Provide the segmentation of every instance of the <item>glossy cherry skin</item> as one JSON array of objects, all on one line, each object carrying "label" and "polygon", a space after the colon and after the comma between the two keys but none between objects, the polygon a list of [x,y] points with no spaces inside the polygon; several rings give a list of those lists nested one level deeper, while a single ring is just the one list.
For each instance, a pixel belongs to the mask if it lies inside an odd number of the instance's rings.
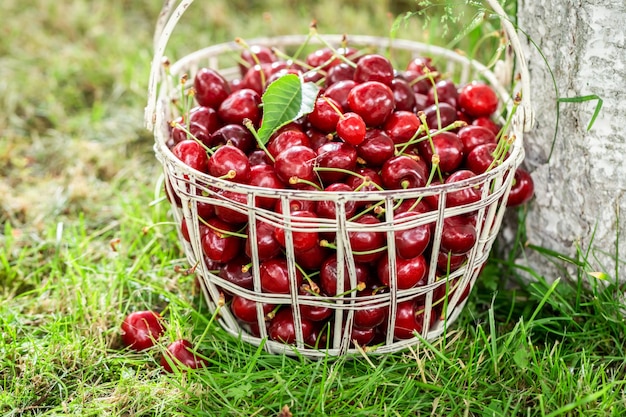
[{"label": "glossy cherry skin", "polygon": [[421,333],[423,326],[423,313],[419,313],[416,305],[413,300],[410,300],[398,303],[395,322],[393,327],[394,337],[396,340],[411,339],[415,337],[414,332]]},{"label": "glossy cherry skin", "polygon": [[[384,306],[379,307],[365,307],[355,310],[353,318],[354,322],[353,324],[355,328],[362,329],[371,329],[382,324],[387,317],[388,307]],[[365,290],[358,292],[358,297],[364,297],[373,295],[372,289],[365,289]]]},{"label": "glossy cherry skin", "polygon": [[456,108],[445,102],[438,105],[431,105],[425,108],[423,111],[426,117],[426,122],[429,129],[440,129],[448,126],[456,121],[457,121],[457,112]]},{"label": "glossy cherry skin", "polygon": [[253,277],[249,265],[251,262],[250,258],[246,256],[237,256],[237,257],[221,266],[218,273],[219,277],[231,283],[243,288],[253,290]]},{"label": "glossy cherry skin", "polygon": [[[275,258],[262,262],[259,267],[261,287],[264,292],[278,294],[289,294],[291,290],[287,259],[281,258]],[[302,285],[303,277],[301,272],[296,269],[296,288],[298,288]]]},{"label": "glossy cherry skin", "polygon": [[274,158],[283,151],[295,146],[301,146],[310,147],[310,140],[304,131],[299,126],[286,126],[281,129],[271,137],[267,145],[267,149]]},{"label": "glossy cherry skin", "polygon": [[[257,221],[256,226],[256,246],[258,258],[262,262],[273,258],[281,254],[283,248],[276,239],[274,233],[274,226],[268,223],[260,221]],[[249,236],[245,241],[245,254],[252,259],[251,237]]]},{"label": "glossy cherry skin", "polygon": [[[373,230],[370,226],[369,230],[355,231],[348,232],[348,236],[354,259],[356,262],[369,263],[377,261],[382,255],[386,253],[384,249],[386,242],[385,233]],[[355,222],[364,225],[375,225],[381,222],[373,215],[367,214],[358,218]]]},{"label": "glossy cherry skin", "polygon": [[319,271],[323,263],[328,257],[330,254],[330,250],[331,249],[317,245],[306,251],[300,251],[295,254],[296,262],[301,268],[308,270],[315,271]]},{"label": "glossy cherry skin", "polygon": [[243,49],[240,55],[241,62],[240,63],[240,68],[241,76],[244,76],[250,67],[260,64],[270,64],[278,59],[269,47],[262,45],[251,45],[247,48]]},{"label": "glossy cherry skin", "polygon": [[356,146],[363,142],[365,138],[367,127],[365,122],[361,115],[351,111],[344,113],[337,123],[336,127],[337,131],[337,136],[347,143]]},{"label": "glossy cherry skin", "polygon": [[[317,229],[311,228],[307,231],[298,231],[294,230],[291,232],[294,251],[306,251],[318,245],[318,241],[319,237]],[[290,213],[291,221],[292,228],[304,227],[297,223],[309,223],[314,222],[318,217],[314,212],[306,210],[308,211],[294,211]],[[281,246],[286,247],[286,232],[283,226],[278,226],[274,228],[274,236]]]},{"label": "glossy cherry skin", "polygon": [[[394,231],[394,235],[396,248],[396,252],[401,258],[408,259],[422,255],[430,243],[432,230],[432,226],[428,224],[424,224],[408,228],[400,226]],[[417,211],[406,211],[401,213],[397,213],[393,216],[396,221],[413,217],[419,214]]]},{"label": "glossy cherry skin", "polygon": [[462,267],[466,262],[468,258],[467,254],[462,254],[456,255],[451,253],[445,252],[439,252],[437,259],[437,267],[438,271],[444,274],[450,273],[455,271]]},{"label": "glossy cherry skin", "polygon": [[231,145],[225,145],[217,148],[208,161],[208,168],[209,174],[215,177],[227,179],[234,182],[243,183],[247,183],[250,178],[250,164],[247,156],[243,151],[236,147]]},{"label": "glossy cherry skin", "polygon": [[354,146],[344,142],[328,142],[317,148],[317,157],[316,164],[323,169],[318,169],[317,173],[325,185],[342,181],[348,174],[343,171],[355,171],[357,163],[357,151]]},{"label": "glossy cherry skin", "polygon": [[163,319],[158,312],[150,311],[136,311],[128,315],[121,324],[122,336],[122,341],[124,345],[138,351],[144,350],[152,347],[165,331],[163,323]]},{"label": "glossy cherry skin", "polygon": [[206,257],[213,261],[223,263],[230,261],[240,254],[242,246],[242,239],[229,233],[235,232],[237,227],[216,218],[207,220],[207,227],[202,229],[203,233],[201,237],[201,246]]},{"label": "glossy cherry skin", "polygon": [[[339,277],[338,262],[336,253],[333,253],[325,260],[320,269],[320,286],[325,294],[332,296],[336,295],[338,290],[337,282]],[[361,263],[355,263],[355,273],[356,285],[362,283],[366,286],[371,279],[369,266]],[[350,282],[349,271],[346,261],[344,263],[343,283],[344,284],[342,293],[352,290]]]},{"label": "glossy cherry skin", "polygon": [[350,109],[361,116],[368,127],[377,127],[382,125],[395,109],[395,105],[393,96],[393,92],[389,86],[377,81],[368,81],[354,86],[348,95],[347,100]]},{"label": "glossy cherry skin", "polygon": [[317,153],[310,148],[302,145],[298,145],[284,150],[276,157],[274,166],[277,175],[280,180],[296,188],[300,188],[299,183],[296,181],[300,179],[311,182],[317,183],[317,178],[313,169]]},{"label": "glossy cherry skin", "polygon": [[514,181],[507,200],[507,207],[515,207],[523,204],[529,201],[534,194],[534,182],[529,172],[521,168],[517,168],[515,172]]},{"label": "glossy cherry skin", "polygon": [[247,194],[231,191],[226,189],[218,192],[219,197],[224,201],[224,205],[215,204],[215,216],[225,222],[234,225],[241,225],[248,222],[248,215],[246,211],[239,211],[232,207],[233,204],[243,205],[243,206],[247,205],[248,199]]},{"label": "glossy cherry skin", "polygon": [[208,68],[201,68],[196,74],[194,78],[195,99],[201,106],[205,106],[217,110],[221,104],[231,92],[229,84],[226,80],[218,71]]},{"label": "glossy cherry skin", "polygon": [[243,124],[246,119],[250,120],[254,126],[258,126],[261,118],[261,112],[260,108],[261,102],[261,97],[259,93],[251,89],[243,88],[243,89],[232,92],[221,104],[218,110],[218,114],[221,120],[226,124]]},{"label": "glossy cherry skin", "polygon": [[421,124],[420,120],[415,113],[408,111],[400,111],[396,110],[387,120],[383,128],[387,135],[392,139],[395,144],[405,143],[414,138]]},{"label": "glossy cherry skin", "polygon": [[214,131],[210,139],[210,144],[206,144],[211,147],[229,144],[237,148],[238,148],[246,154],[248,154],[253,151],[256,146],[255,140],[250,130],[243,126],[238,124],[227,124]]},{"label": "glossy cherry skin", "polygon": [[[268,334],[271,340],[277,341],[287,344],[295,344],[297,339],[296,334],[296,326],[292,310],[288,306],[279,310],[270,322],[268,329]],[[302,331],[303,339],[307,340],[311,335],[315,326],[313,322],[303,317],[301,317],[300,327]]]},{"label": "glossy cherry skin", "polygon": [[365,161],[368,166],[373,167],[377,167],[381,166],[390,158],[394,155],[395,151],[394,143],[391,137],[381,129],[373,128],[367,131],[363,140],[357,147],[357,153],[359,157]]},{"label": "glossy cherry skin", "polygon": [[441,236],[441,252],[450,253],[454,255],[459,255],[464,254],[470,251],[476,242],[477,238],[477,233],[476,228],[472,223],[462,216],[457,216],[444,219],[444,223]]},{"label": "glossy cherry skin", "polygon": [[[320,200],[315,203],[315,211],[319,217],[333,219],[337,218],[337,204],[331,200]],[[338,182],[329,185],[323,190],[327,192],[351,192],[354,190],[348,185],[342,182]],[[344,204],[345,216],[346,218],[350,218],[356,214],[356,204],[353,200],[347,199]]]},{"label": "glossy cherry skin", "polygon": [[[474,186],[467,186],[464,188],[457,191],[452,191],[447,194],[446,205],[448,207],[452,207],[470,204],[479,201],[482,197],[482,185],[476,185]],[[445,184],[449,184],[469,179],[477,176],[472,171],[464,169],[460,169],[451,174],[445,181]]]},{"label": "glossy cherry skin", "polygon": [[404,111],[415,112],[415,107],[416,101],[415,94],[409,83],[405,80],[397,77],[392,80],[392,81],[390,86],[393,92],[395,107],[396,111]]},{"label": "glossy cherry skin", "polygon": [[181,116],[175,120],[177,124],[184,126],[185,128],[177,125],[172,128],[171,135],[175,143],[179,142],[186,139],[196,139],[200,141],[204,144],[210,147],[212,134],[222,126],[222,123],[218,116],[217,111],[212,108],[203,106],[197,106],[189,111],[189,123],[185,125],[184,120]]},{"label": "glossy cherry skin", "polygon": [[381,170],[381,176],[384,186],[388,189],[405,189],[424,187],[428,178],[428,173],[424,164],[411,157],[403,155],[399,155],[386,161]]},{"label": "glossy cherry skin", "polygon": [[182,370],[186,368],[193,369],[201,368],[207,366],[207,361],[203,358],[194,353],[192,344],[187,340],[181,339],[173,342],[168,346],[165,353],[161,359],[160,364],[167,372],[174,372],[173,366]]},{"label": "glossy cherry skin", "polygon": [[494,90],[488,85],[481,82],[474,81],[461,88],[458,94],[458,105],[461,110],[469,116],[474,118],[491,116],[497,110],[498,104],[498,98]]},{"label": "glossy cherry skin", "polygon": [[197,142],[192,139],[187,139],[176,144],[172,149],[173,154],[186,165],[196,170],[204,173],[208,173],[208,161],[209,159],[205,149]]},{"label": "glossy cherry skin", "polygon": [[[428,93],[428,98],[429,104],[442,103],[446,103],[455,108],[457,107],[458,93],[457,88],[453,81],[448,79],[443,79],[436,82],[435,86],[431,87]],[[437,101],[435,101],[435,91],[437,94]]]},{"label": "glossy cherry skin", "polygon": [[[464,153],[463,144],[455,133],[451,132],[441,132],[432,136],[432,144],[427,140],[419,143],[418,147],[420,155],[427,161],[431,163],[433,155],[437,154],[439,158],[439,169],[444,173],[450,173],[458,169],[464,159]],[[433,146],[435,151],[433,154]]]},{"label": "glossy cherry skin", "polygon": [[331,98],[341,105],[340,109],[344,112],[349,111],[348,98],[349,93],[356,84],[356,82],[352,80],[343,80],[345,81],[340,81],[326,88],[324,94],[326,97]]},{"label": "glossy cherry skin", "polygon": [[[257,302],[235,294],[232,299],[230,306],[230,310],[235,317],[240,320],[247,323],[258,323],[257,308]],[[264,317],[268,315],[276,306],[271,304],[263,303],[261,305]]]},{"label": "glossy cherry skin", "polygon": [[[248,184],[255,186],[272,189],[284,189],[288,187],[277,177],[274,168],[270,165],[255,165],[250,168],[250,178]],[[277,198],[262,196],[257,196],[255,199],[255,206],[267,209],[272,209],[278,200]]]},{"label": "glossy cherry skin", "polygon": [[463,145],[465,152],[469,153],[474,147],[487,143],[496,143],[496,136],[490,129],[482,126],[469,125],[458,130],[457,134]]},{"label": "glossy cherry skin", "polygon": [[[327,306],[316,306],[305,304],[300,304],[300,310],[302,317],[303,317],[314,322],[319,322],[327,319],[331,317],[334,311],[330,306],[330,304]],[[327,296],[318,292],[312,292],[308,284],[303,284],[299,291],[299,295],[308,295],[306,296],[314,295]]]},{"label": "glossy cherry skin", "polygon": [[366,346],[370,344],[374,339],[376,335],[376,328],[374,327],[368,328],[364,328],[352,327],[350,338],[352,345],[355,343],[361,346]]},{"label": "glossy cherry skin", "polygon": [[394,77],[394,69],[390,61],[384,56],[377,54],[369,54],[361,57],[358,62],[354,74],[354,80],[358,83],[362,83],[374,81],[390,86]]},{"label": "glossy cherry skin", "polygon": [[313,111],[308,116],[308,120],[311,124],[314,127],[320,131],[326,133],[330,133],[336,131],[336,126],[342,112],[342,105],[330,97],[323,96],[316,99]]},{"label": "glossy cherry skin", "polygon": [[502,128],[503,127],[499,124],[495,122],[489,117],[479,117],[472,121],[472,125],[479,126],[487,128],[492,131],[494,135],[498,135],[498,134]]},{"label": "glossy cherry skin", "polygon": [[497,146],[495,143],[484,143],[486,144],[479,145],[475,147],[467,154],[465,162],[465,167],[478,175],[484,173],[491,167],[494,160],[494,152]]},{"label": "glossy cherry skin", "polygon": [[352,66],[344,62],[341,62],[336,65],[332,66],[328,71],[325,81],[325,86],[330,86],[338,82],[346,80],[351,80],[354,78],[355,70]]},{"label": "glossy cherry skin", "polygon": [[[396,260],[396,269],[395,273],[396,279],[396,283],[398,290],[407,289],[426,284],[426,277],[428,269],[427,263],[423,255],[407,259],[398,257]],[[379,260],[377,268],[378,277],[383,285],[389,286],[394,273],[389,266],[389,258],[385,256]]]}]

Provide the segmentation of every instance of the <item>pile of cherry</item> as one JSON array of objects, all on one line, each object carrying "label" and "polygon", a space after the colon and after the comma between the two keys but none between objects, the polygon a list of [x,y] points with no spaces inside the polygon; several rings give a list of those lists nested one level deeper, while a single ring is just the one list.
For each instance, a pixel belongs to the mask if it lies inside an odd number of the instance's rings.
[{"label": "pile of cherry", "polygon": [[[338,191],[361,193],[384,190],[403,190],[469,179],[495,167],[505,159],[512,139],[501,133],[502,126],[493,120],[500,101],[490,85],[477,81],[460,86],[443,76],[428,58],[413,58],[402,71],[395,69],[386,57],[346,46],[339,48],[321,47],[299,61],[286,58],[265,46],[248,46],[240,55],[241,78],[227,80],[216,70],[203,68],[193,75],[193,104],[188,112],[171,121],[170,149],[183,163],[210,176],[259,187],[279,189]],[[337,286],[338,264],[334,234],[322,231],[292,232],[298,288],[291,288],[286,255],[285,230],[263,222],[256,223],[256,243],[248,239],[248,216],[227,206],[197,202],[201,248],[206,265],[217,276],[244,289],[253,290],[251,244],[256,245],[262,293],[312,295],[321,297],[370,296],[387,292],[394,274],[398,291],[425,285],[431,267],[441,279],[465,265],[477,238],[475,212],[445,218],[435,265],[430,264],[435,223],[396,230],[395,234],[395,271],[390,271],[386,235],[374,230],[349,233],[358,286],[352,289],[346,275],[341,295]],[[263,120],[262,95],[269,84],[287,74],[298,74],[304,82],[313,82],[320,88],[312,111],[275,131],[265,146],[259,146],[256,133]],[[350,340],[361,346],[383,343],[390,331],[395,341],[411,338],[424,327],[424,295],[397,304],[395,323],[388,323],[388,305],[354,311]],[[335,330],[333,303],[323,306],[300,305],[300,323],[295,323],[291,305],[262,304],[265,328],[271,340],[292,344],[296,342],[296,328],[300,326],[305,346],[326,346],[328,336]],[[226,305],[247,332],[260,335],[256,302],[224,289]],[[292,220],[335,219],[338,214],[335,202],[293,200],[290,205]],[[350,202],[345,204],[345,217],[356,223],[372,226],[385,220],[383,204]],[[396,220],[437,209],[438,198],[434,196],[405,200],[399,198],[393,214]],[[533,181],[527,172],[518,168],[507,204],[513,207],[527,202],[533,194]],[[480,200],[482,189],[469,187],[447,195],[446,206],[464,206]],[[457,288],[443,285],[433,299],[432,320],[439,320],[446,290],[448,298]],[[263,198],[256,199],[257,208],[282,213],[280,199]],[[215,191],[221,199],[247,204],[247,195],[225,190]],[[182,235],[189,241],[189,225],[183,220]],[[167,194],[171,201],[180,202],[179,196]]]}]

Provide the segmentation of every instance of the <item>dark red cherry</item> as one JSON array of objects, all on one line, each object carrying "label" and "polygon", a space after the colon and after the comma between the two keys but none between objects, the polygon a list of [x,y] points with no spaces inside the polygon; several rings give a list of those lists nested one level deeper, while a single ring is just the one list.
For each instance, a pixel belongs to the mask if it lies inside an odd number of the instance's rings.
[{"label": "dark red cherry", "polygon": [[394,155],[395,151],[394,143],[392,139],[384,130],[373,128],[366,131],[364,139],[357,147],[356,151],[359,157],[370,167],[377,167],[381,166]]},{"label": "dark red cherry", "polygon": [[208,170],[209,174],[215,177],[227,179],[234,182],[243,183],[248,183],[250,176],[250,166],[248,158],[242,150],[231,145],[225,145],[218,148],[209,159],[208,164]]},{"label": "dark red cherry", "polygon": [[298,182],[298,180],[303,180],[308,182],[317,183],[317,177],[313,169],[317,155],[310,147],[299,145],[286,149],[276,156],[274,167],[278,178],[285,183],[297,188],[303,188],[303,184]]},{"label": "dark red cherry", "polygon": [[397,110],[386,120],[383,129],[395,144],[405,143],[414,138],[421,124],[420,120],[414,112]]},{"label": "dark red cherry", "polygon": [[387,118],[391,115],[395,108],[393,92],[389,86],[377,81],[368,81],[355,85],[350,92],[347,99],[349,108],[354,112],[360,115],[368,127],[375,127],[383,125]]},{"label": "dark red cherry", "polygon": [[425,186],[428,178],[427,168],[424,163],[408,156],[404,155],[398,155],[386,161],[381,170],[381,177],[385,188],[392,189],[402,189],[417,188]]},{"label": "dark red cherry", "polygon": [[150,311],[136,311],[128,315],[123,321],[121,326],[122,334],[121,338],[124,345],[138,351],[148,349],[154,345],[165,331],[162,317],[158,312]]},{"label": "dark red cherry", "polygon": [[340,109],[344,112],[349,111],[349,107],[347,99],[349,94],[352,89],[356,84],[356,82],[352,80],[343,80],[345,81],[340,81],[326,88],[324,95],[329,98],[331,98],[341,105]]},{"label": "dark red cherry", "polygon": [[277,341],[287,344],[295,344],[297,340],[296,325],[300,328],[302,332],[303,339],[307,340],[311,335],[315,326],[311,321],[301,316],[301,322],[296,324],[291,308],[287,307],[284,307],[277,312],[275,316],[270,322],[268,329],[268,334],[271,340]]},{"label": "dark red cherry", "polygon": [[502,128],[502,126],[495,122],[489,117],[479,117],[472,121],[472,125],[479,126],[481,126],[487,128],[493,132],[493,134],[497,136],[500,131]]},{"label": "dark red cherry", "polygon": [[413,258],[422,255],[430,243],[432,225],[426,224],[411,227],[401,226],[400,220],[413,218],[419,214],[417,211],[406,211],[404,212],[395,214],[394,219],[399,222],[397,228],[394,232],[396,251],[399,256],[406,259]]},{"label": "dark red cherry", "polygon": [[[356,262],[369,263],[377,261],[385,252],[386,239],[384,232],[376,231],[376,228],[370,226],[362,230],[358,230],[348,232],[348,236],[354,259]],[[361,225],[376,225],[380,223],[379,219],[372,215],[367,214],[358,218],[355,222]]]},{"label": "dark red cherry", "polygon": [[494,160],[494,155],[497,145],[494,143],[486,143],[481,145],[478,145],[471,150],[467,155],[465,162],[465,167],[478,175],[484,173],[491,167]]},{"label": "dark red cherry", "polygon": [[201,244],[204,255],[209,259],[216,262],[225,263],[230,261],[241,253],[242,245],[242,239],[232,234],[237,231],[237,227],[222,221],[216,218],[213,218],[206,221],[207,227],[202,229],[203,233],[201,237]]},{"label": "dark red cherry", "polygon": [[522,168],[517,168],[515,172],[514,180],[507,202],[507,206],[512,207],[519,206],[529,201],[532,197],[534,193],[534,182],[529,172]]},{"label": "dark red cherry", "polygon": [[216,70],[208,68],[201,68],[196,74],[194,78],[195,99],[201,106],[205,106],[217,110],[222,102],[223,102],[230,93],[230,86],[224,77]]},{"label": "dark red cherry", "polygon": [[176,144],[172,149],[173,154],[186,165],[198,171],[206,173],[208,172],[208,157],[206,151],[199,143],[192,139],[187,139]]},{"label": "dark red cherry", "polygon": [[251,261],[249,257],[241,255],[222,265],[219,270],[219,277],[227,281],[240,287],[252,290],[253,288],[253,277],[250,268]]},{"label": "dark red cherry", "polygon": [[399,340],[406,339],[410,339],[415,337],[414,332],[421,333],[423,326],[423,314],[419,313],[413,300],[409,300],[398,303],[397,307],[395,323],[393,325],[394,338]]},{"label": "dark red cherry", "polygon": [[[287,260],[284,258],[274,258],[261,263],[259,269],[262,292],[280,294],[289,294],[291,289]],[[302,284],[303,278],[302,273],[296,269],[295,274],[296,284],[295,288],[299,288]]]},{"label": "dark red cherry", "polygon": [[468,153],[477,146],[487,143],[496,143],[496,136],[490,129],[482,126],[469,125],[458,130],[457,134],[463,145],[465,152]]},{"label": "dark red cherry", "polygon": [[445,102],[438,105],[433,104],[427,107],[423,110],[426,117],[426,122],[429,129],[440,129],[448,126],[456,121],[457,121],[457,112],[456,108]]},{"label": "dark red cherry", "polygon": [[401,290],[421,286],[426,284],[428,265],[424,256],[420,255],[412,258],[396,258],[396,267],[395,271],[391,270],[389,266],[389,259],[386,255],[379,260],[377,268],[377,274],[380,281],[383,285],[389,286],[394,276],[395,276],[397,288]]},{"label": "dark red cherry", "polygon": [[[315,211],[319,217],[333,219],[337,218],[338,209],[338,205],[343,204],[346,218],[350,218],[354,216],[356,212],[356,204],[354,200],[348,199],[343,202],[336,202],[333,200],[320,200],[315,203]],[[323,190],[327,192],[352,192],[353,190],[350,186],[341,182],[331,184]]]},{"label": "dark red cherry", "polygon": [[[387,317],[388,307],[386,306],[380,306],[376,307],[363,307],[355,310],[353,319],[354,321],[354,327],[361,329],[371,329],[382,324]],[[373,295],[372,289],[366,289],[357,293],[357,297],[367,297]]]},{"label": "dark red cherry", "polygon": [[342,105],[330,97],[322,96],[316,99],[313,111],[308,116],[308,120],[311,124],[314,127],[320,131],[326,133],[330,133],[335,131],[338,120],[339,121],[342,111]]},{"label": "dark red cherry", "polygon": [[[250,168],[250,177],[249,184],[255,186],[272,189],[284,189],[288,187],[279,179],[272,165],[255,165]],[[268,209],[272,209],[278,200],[276,198],[264,196],[257,196],[255,199],[255,206]]]},{"label": "dark red cherry", "polygon": [[415,94],[409,83],[405,80],[397,77],[392,80],[391,84],[391,88],[393,92],[395,107],[396,111],[405,111],[414,112],[416,103]]},{"label": "dark red cherry", "polygon": [[[431,87],[428,93],[428,98],[429,104],[442,103],[446,103],[455,108],[457,107],[458,93],[457,88],[455,84],[452,80],[448,79],[443,79],[436,82],[435,86]],[[435,91],[437,96],[437,101],[435,101]]]},{"label": "dark red cherry", "polygon": [[[258,258],[261,262],[275,257],[282,253],[283,248],[274,236],[274,230],[275,226],[269,223],[257,221],[256,226],[256,247]],[[248,236],[245,243],[245,254],[251,258],[253,256],[251,247],[252,237]]]},{"label": "dark red cherry", "polygon": [[365,138],[367,126],[363,118],[358,114],[354,112],[347,112],[341,116],[336,126],[337,136],[345,142],[355,146],[359,145]]},{"label": "dark red cherry", "polygon": [[[482,185],[475,185],[473,186],[468,186],[456,191],[452,191],[447,194],[446,205],[448,207],[452,207],[471,204],[481,200],[482,196]],[[445,181],[445,184],[449,184],[470,179],[476,176],[471,170],[461,169],[451,174]]]},{"label": "dark red cherry", "polygon": [[[308,226],[306,231],[300,231],[292,230],[291,234],[293,247],[296,252],[308,250],[318,245],[318,232],[316,228]],[[304,227],[306,226],[300,223],[313,223],[318,217],[313,211],[294,211],[290,213],[291,227],[295,229]],[[274,235],[277,241],[284,247],[286,247],[286,233],[285,229],[282,225],[274,227]]]},{"label": "dark red cherry", "polygon": [[254,137],[249,129],[239,124],[227,124],[214,131],[210,139],[210,143],[208,146],[212,147],[229,144],[239,149],[248,155],[256,147],[256,143]]},{"label": "dark red cherry", "polygon": [[[337,294],[338,288],[339,273],[337,256],[334,252],[324,261],[320,269],[320,286],[323,292],[328,295],[333,296]],[[355,280],[357,286],[362,283],[366,286],[371,279],[369,266],[361,263],[355,262]],[[351,287],[347,261],[344,261],[343,284],[343,293],[355,289]]]},{"label": "dark red cherry", "polygon": [[460,255],[469,252],[475,244],[477,239],[477,234],[476,227],[469,221],[463,217],[459,216],[445,218],[441,236],[441,246],[440,251],[446,253],[450,253],[454,255]]},{"label": "dark red cherry", "polygon": [[199,356],[194,352],[192,344],[187,340],[183,339],[179,339],[167,346],[165,354],[162,357],[160,363],[163,368],[168,372],[174,372],[172,365],[177,368],[181,368],[184,370],[185,368],[194,369],[205,367],[207,364],[207,360]]},{"label": "dark red cherry", "polygon": [[218,192],[218,195],[223,204],[215,204],[215,216],[225,222],[236,225],[240,225],[248,221],[248,210],[235,208],[234,205],[244,206],[248,204],[248,198],[247,194],[235,192],[225,189]]},{"label": "dark red cherry", "polygon": [[[432,162],[433,153],[439,155],[439,169],[444,173],[449,173],[454,171],[459,168],[464,158],[464,151],[462,143],[456,134],[452,132],[445,131],[436,134],[432,136],[432,143],[428,140],[423,141],[418,144],[419,153],[425,161]],[[433,146],[435,152],[433,152]]]},{"label": "dark red cherry", "polygon": [[283,151],[295,146],[301,146],[310,147],[310,140],[304,131],[299,126],[289,125],[282,128],[271,137],[267,145],[267,149],[272,156],[275,157]]},{"label": "dark red cherry", "polygon": [[[257,308],[257,302],[235,294],[232,299],[230,309],[233,315],[240,320],[247,323],[258,323]],[[264,318],[276,307],[273,304],[262,303],[261,306]]]},{"label": "dark red cherry", "polygon": [[271,63],[277,60],[276,56],[273,52],[271,48],[263,45],[251,45],[247,48],[242,50],[240,57],[241,61],[239,65],[240,65],[240,70],[242,77],[246,73],[249,67],[260,64],[267,63]]},{"label": "dark red cherry", "polygon": [[218,114],[221,120],[226,124],[243,124],[246,119],[250,120],[254,126],[258,126],[261,119],[261,96],[255,90],[244,88],[233,92],[222,102],[218,110]]},{"label": "dark red cherry", "polygon": [[342,181],[348,175],[345,171],[355,171],[357,163],[357,151],[351,144],[344,142],[328,142],[317,148],[317,158],[316,163],[318,168],[317,172],[323,183],[328,184]]},{"label": "dark red cherry", "polygon": [[378,54],[369,54],[361,57],[357,63],[354,73],[354,80],[358,83],[363,83],[373,81],[379,82],[386,85],[390,85],[394,77],[394,69],[388,58]]}]

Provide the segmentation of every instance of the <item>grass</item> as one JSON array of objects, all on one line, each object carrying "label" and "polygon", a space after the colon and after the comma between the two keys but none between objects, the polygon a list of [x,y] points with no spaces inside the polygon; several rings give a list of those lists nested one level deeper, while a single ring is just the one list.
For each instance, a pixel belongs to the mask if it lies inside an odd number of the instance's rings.
[{"label": "grass", "polygon": [[[497,251],[486,268],[461,317],[445,339],[384,356],[358,356],[316,361],[272,355],[235,339],[216,326],[193,282],[195,277],[182,273],[187,266],[165,203],[153,204],[159,167],[152,154],[152,137],[142,126],[152,32],[159,2],[133,1],[51,3],[41,0],[4,0],[0,6],[4,18],[0,36],[0,198],[2,230],[0,253],[0,414],[4,416],[125,416],[240,415],[275,416],[287,405],[295,416],[315,415],[586,416],[622,415],[626,412],[623,290],[613,283],[620,270],[589,271],[585,251],[569,264],[576,272],[557,277],[539,277],[530,285],[509,285],[521,271],[507,251]],[[395,2],[344,2],[336,14],[333,2],[232,2],[212,1],[210,7],[193,6],[171,43],[178,55],[236,35],[275,34],[306,30],[310,16],[318,18],[322,32],[334,29],[385,35],[391,23],[387,10],[415,5]],[[162,345],[139,354],[121,348],[119,325],[128,312],[148,308],[162,310],[169,326],[164,341],[183,336],[191,339],[210,363],[205,370],[163,375],[159,367]],[[408,33],[442,43],[453,37],[443,38],[436,18],[426,26],[410,21]],[[474,45],[489,25],[488,21],[466,36]],[[603,286],[588,272],[607,273]],[[557,258],[545,249],[537,248],[549,263]]]}]

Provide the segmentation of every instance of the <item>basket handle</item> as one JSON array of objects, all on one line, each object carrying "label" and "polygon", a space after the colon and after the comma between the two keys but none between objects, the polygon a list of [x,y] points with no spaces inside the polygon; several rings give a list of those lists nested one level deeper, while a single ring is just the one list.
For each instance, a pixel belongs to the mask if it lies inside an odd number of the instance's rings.
[{"label": "basket handle", "polygon": [[[151,65],[148,90],[148,99],[144,114],[144,120],[146,128],[152,131],[154,127],[156,112],[157,88],[162,66],[162,61],[167,44],[176,25],[185,11],[194,0],[181,0],[174,10],[175,0],[164,0],[163,6],[158,18],[153,39],[154,45],[154,55]],[[534,123],[534,114],[530,102],[530,87],[529,74],[521,43],[516,30],[497,0],[485,0],[499,17],[516,56],[521,74],[521,104],[517,111],[521,113],[522,127],[523,131],[529,131]]]}]

